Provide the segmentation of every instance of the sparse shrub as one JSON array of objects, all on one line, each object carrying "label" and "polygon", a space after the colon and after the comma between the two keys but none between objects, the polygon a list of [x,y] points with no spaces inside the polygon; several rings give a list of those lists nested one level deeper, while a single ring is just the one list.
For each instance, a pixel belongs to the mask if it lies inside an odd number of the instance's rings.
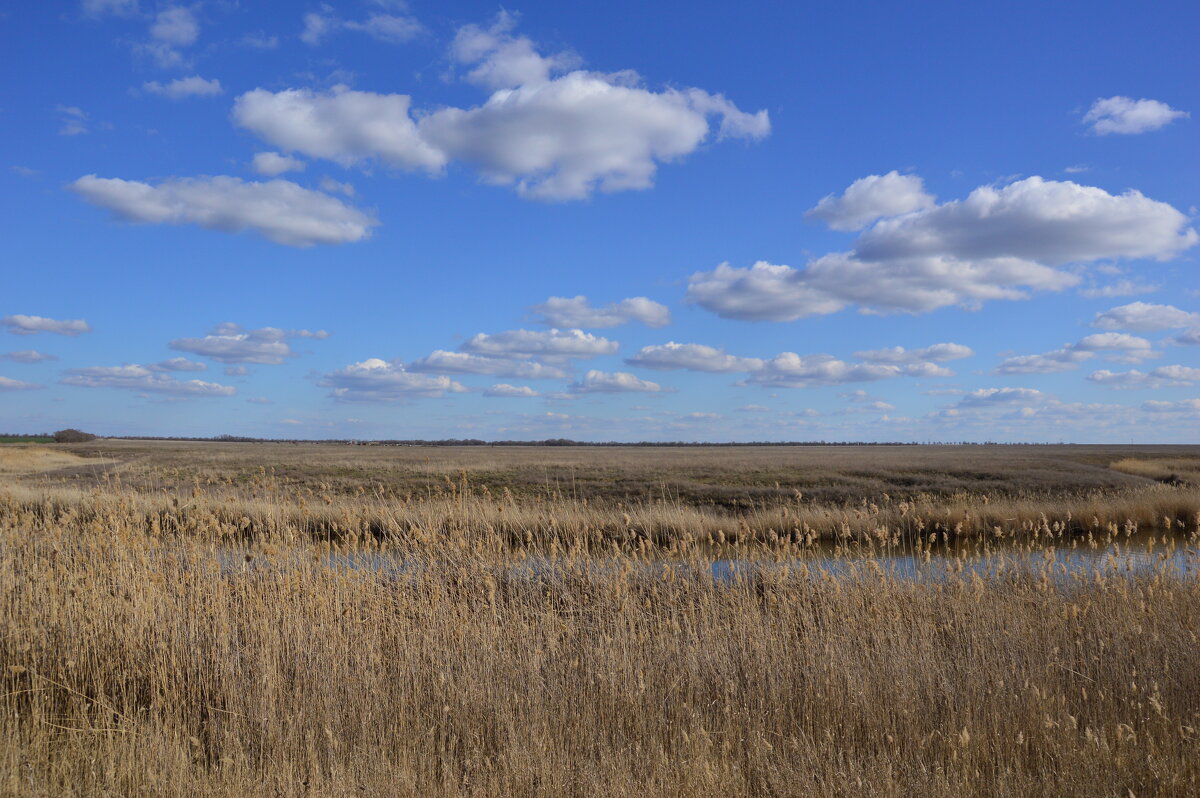
[{"label": "sparse shrub", "polygon": [[80,443],[92,441],[96,439],[95,435],[72,428],[56,431],[53,435],[54,441],[58,443]]}]

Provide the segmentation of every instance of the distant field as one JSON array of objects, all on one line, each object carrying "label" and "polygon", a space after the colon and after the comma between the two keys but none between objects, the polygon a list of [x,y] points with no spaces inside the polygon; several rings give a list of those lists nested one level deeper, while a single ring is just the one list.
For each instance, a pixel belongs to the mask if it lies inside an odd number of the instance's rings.
[{"label": "distant field", "polygon": [[466,477],[472,486],[532,496],[564,495],[575,499],[629,501],[676,499],[688,503],[743,508],[767,500],[793,500],[796,490],[813,502],[855,501],[864,498],[985,493],[995,497],[1038,493],[1066,495],[1093,490],[1135,488],[1156,481],[1145,474],[1112,467],[1123,460],[1200,462],[1200,446],[862,446],[627,448],[571,447],[400,447],[308,444],[128,441],[98,441],[71,447],[74,452],[118,463],[127,483],[153,489],[188,484],[195,480],[246,483],[267,469],[279,483],[297,487],[324,485],[333,494],[350,494],[369,483],[397,492],[429,490]]},{"label": "distant field", "polygon": [[0,795],[323,796],[754,798],[761,796],[987,798],[1200,796],[1200,447],[1075,446],[656,448],[465,448],[98,441],[73,446],[0,448]]},{"label": "distant field", "polygon": [[775,534],[821,538],[930,527],[971,535],[1058,521],[1078,531],[1122,524],[1161,526],[1167,519],[1189,523],[1200,504],[1200,446],[854,446],[645,448],[547,447],[402,447],[300,444],[136,441],[98,441],[62,449],[87,461],[23,480],[56,489],[86,488],[116,480],[150,510],[171,496],[186,497],[195,512],[248,519],[245,534],[255,534],[286,518],[302,520],[314,535],[333,538],[358,533],[391,534],[465,526],[502,537],[650,538],[657,542],[722,534],[724,538],[751,539]]},{"label": "distant field", "polygon": [[47,436],[0,436],[0,444],[40,443],[54,443],[54,438]]}]

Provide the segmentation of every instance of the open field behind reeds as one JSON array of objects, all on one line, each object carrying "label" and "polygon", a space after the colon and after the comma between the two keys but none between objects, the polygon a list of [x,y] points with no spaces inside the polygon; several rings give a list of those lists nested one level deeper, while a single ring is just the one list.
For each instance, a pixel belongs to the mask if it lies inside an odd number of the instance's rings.
[{"label": "open field behind reeds", "polygon": [[280,484],[298,487],[324,486],[330,492],[350,495],[374,484],[398,494],[434,490],[466,475],[472,485],[524,496],[566,496],[580,500],[635,501],[676,498],[694,505],[741,508],[772,499],[791,499],[798,490],[817,503],[876,498],[885,493],[900,497],[965,493],[998,495],[1055,494],[1144,485],[1148,476],[1112,467],[1121,460],[1200,462],[1200,446],[890,446],[588,447],[584,446],[504,447],[360,446],[314,444],[135,441],[102,440],[68,447],[72,452],[92,459],[94,469],[73,474],[84,482],[100,468],[119,468],[127,484],[153,488],[191,486],[195,481],[252,484],[266,471]]},{"label": "open field behind reeds", "polygon": [[286,530],[317,538],[410,537],[434,539],[460,529],[509,541],[669,542],[683,540],[834,539],[926,534],[995,535],[1052,527],[1092,534],[1131,525],[1137,528],[1195,528],[1200,507],[1200,447],[984,446],[950,447],[885,446],[632,448],[556,447],[428,447],[99,441],[89,444],[9,450],[9,459],[20,464],[20,454],[76,458],[69,463],[33,468],[10,480],[10,492],[59,512],[72,507],[89,514],[93,489],[120,490],[150,531],[205,529],[224,538],[251,538]]},{"label": "open field behind reeds", "polygon": [[[4,478],[0,502],[0,796],[248,796],[1190,796],[1200,794],[1200,589],[1195,575],[1200,451],[1184,447],[1064,447],[663,450],[393,450],[353,447],[100,442],[57,448],[87,460]],[[725,578],[713,578],[715,556],[754,565]],[[1094,554],[1094,567],[1068,572],[1063,557],[1076,549]],[[898,550],[917,570],[895,570]]]}]

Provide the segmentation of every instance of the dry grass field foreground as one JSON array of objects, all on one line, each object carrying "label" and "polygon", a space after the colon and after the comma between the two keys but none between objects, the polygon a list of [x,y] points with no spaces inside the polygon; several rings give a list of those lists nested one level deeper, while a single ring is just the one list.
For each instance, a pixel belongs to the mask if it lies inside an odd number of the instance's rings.
[{"label": "dry grass field foreground", "polygon": [[[0,485],[0,794],[18,796],[809,796],[1194,796],[1200,793],[1200,608],[1195,450],[1063,448],[925,450],[389,451],[287,447],[117,444],[67,449],[89,463],[7,477]],[[755,565],[728,579],[712,578],[717,550]],[[813,558],[822,517],[846,545]],[[1097,555],[1092,569],[1067,572],[1062,555],[1081,549]],[[894,570],[898,550],[918,564],[917,576]],[[744,489],[745,504],[733,502],[723,478]],[[1041,515],[991,517],[997,506]],[[1131,572],[1122,554],[1132,546],[1142,567]],[[947,550],[955,521],[963,546]],[[972,566],[987,555],[987,576]]]}]

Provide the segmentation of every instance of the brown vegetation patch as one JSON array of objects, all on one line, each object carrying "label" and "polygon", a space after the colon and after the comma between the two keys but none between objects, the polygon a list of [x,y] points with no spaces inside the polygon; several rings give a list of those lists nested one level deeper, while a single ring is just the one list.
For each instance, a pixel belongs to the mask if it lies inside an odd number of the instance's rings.
[{"label": "brown vegetation patch", "polygon": [[0,475],[12,475],[40,473],[89,464],[88,460],[75,453],[42,445],[25,446],[15,445],[0,445]]}]

